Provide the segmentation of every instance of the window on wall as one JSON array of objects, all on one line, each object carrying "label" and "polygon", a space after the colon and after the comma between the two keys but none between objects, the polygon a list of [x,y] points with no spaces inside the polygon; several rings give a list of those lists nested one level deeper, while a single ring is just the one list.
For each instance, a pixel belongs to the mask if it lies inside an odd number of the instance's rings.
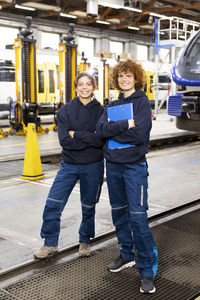
[{"label": "window on wall", "polygon": [[123,44],[124,43],[120,42],[109,41],[109,48],[111,53],[116,53],[117,55],[121,55],[123,52]]},{"label": "window on wall", "polygon": [[79,37],[78,40],[78,49],[79,55],[82,55],[82,52],[84,52],[84,56],[87,58],[95,56],[94,55],[94,39],[92,38]]},{"label": "window on wall", "polygon": [[148,47],[144,45],[137,45],[137,60],[140,61],[144,61],[148,60]]},{"label": "window on wall", "polygon": [[5,49],[5,46],[8,45],[14,44],[14,40],[17,38],[17,34],[19,33],[18,29],[5,27],[0,27],[0,37],[1,35],[0,44],[0,49]]},{"label": "window on wall", "polygon": [[41,32],[41,48],[46,48],[57,49],[59,44],[59,36],[58,34],[43,32]]}]

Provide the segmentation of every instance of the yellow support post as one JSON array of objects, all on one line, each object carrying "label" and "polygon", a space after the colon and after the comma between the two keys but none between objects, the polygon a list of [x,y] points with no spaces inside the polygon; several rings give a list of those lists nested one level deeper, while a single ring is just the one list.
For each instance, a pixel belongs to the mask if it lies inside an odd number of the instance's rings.
[{"label": "yellow support post", "polygon": [[104,99],[107,98],[105,99],[109,99],[109,66],[106,62],[104,66],[104,83],[105,81],[104,86],[105,86],[104,93]]},{"label": "yellow support post", "polygon": [[67,103],[76,96],[76,93],[74,89],[74,81],[77,75],[77,44],[74,43],[75,34],[74,33],[74,24],[69,23],[69,30],[68,36],[63,37],[63,41],[59,44],[59,51],[58,49],[59,55],[59,102],[55,110],[54,115],[54,122],[49,128],[49,130],[53,130],[56,131],[57,129],[56,113],[63,105]]},{"label": "yellow support post", "polygon": [[66,86],[65,80],[66,76],[65,75],[66,70],[65,63],[65,59],[64,61],[66,51],[64,43],[60,43],[59,46],[58,53],[59,51],[59,99],[60,97],[59,101],[60,103],[64,103],[64,100],[66,96],[65,94],[66,92],[65,86]]},{"label": "yellow support post", "polygon": [[77,73],[77,47],[71,47],[71,75],[71,99],[72,99],[76,96],[76,92],[74,88],[74,81],[76,77]]},{"label": "yellow support post", "polygon": [[108,100],[106,99],[109,99],[109,66],[106,62],[106,59],[105,59],[102,54],[100,65],[99,63],[98,70],[98,83],[99,97],[99,101],[103,106]]},{"label": "yellow support post", "polygon": [[[75,78],[77,74],[77,44],[74,43],[75,34],[74,33],[74,24],[69,23],[69,35],[65,37],[63,37],[63,42],[59,44],[59,89],[60,103],[65,104],[75,97],[76,93],[74,90],[74,86],[73,85]],[[61,106],[63,105],[58,105]]]}]

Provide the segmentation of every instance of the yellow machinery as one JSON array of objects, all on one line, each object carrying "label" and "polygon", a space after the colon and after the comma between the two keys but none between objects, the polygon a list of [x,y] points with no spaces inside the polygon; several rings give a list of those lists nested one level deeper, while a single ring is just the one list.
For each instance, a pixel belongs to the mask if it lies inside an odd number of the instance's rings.
[{"label": "yellow machinery", "polygon": [[101,61],[98,67],[98,88],[99,92],[98,99],[102,106],[103,105],[107,105],[109,100],[109,66],[107,62],[106,64],[106,60],[102,54],[101,57]]},{"label": "yellow machinery", "polygon": [[146,84],[144,88],[144,92],[145,92],[150,102],[150,103],[154,103],[154,76],[155,76],[154,72],[150,71],[145,71],[147,79],[146,77]]},{"label": "yellow machinery", "polygon": [[17,39],[15,39],[14,49],[15,51],[15,71],[16,93],[16,103],[14,107],[14,117],[11,121],[11,127],[9,130],[10,134],[15,133],[21,135],[25,135],[27,130],[28,123],[35,123],[37,133],[44,133],[45,131],[40,123],[40,119],[38,116],[38,111],[39,107],[37,101],[37,92],[36,69],[36,41],[37,40],[33,39],[31,26],[32,24],[32,17],[26,17],[25,23],[27,27],[25,30],[21,30]]},{"label": "yellow machinery", "polygon": [[75,24],[71,23],[70,22],[68,32],[68,36],[64,36],[62,41],[59,45],[59,67],[58,71],[59,75],[59,103],[55,106],[54,117],[54,122],[48,130],[52,130],[56,131],[57,129],[57,125],[56,114],[58,110],[76,96],[76,92],[74,88],[74,81],[77,75],[77,45],[74,40],[75,40],[74,25]]},{"label": "yellow machinery", "polygon": [[1,140],[4,136],[4,133],[2,129],[0,127],[0,138]]},{"label": "yellow machinery", "polygon": [[89,59],[85,58],[84,52],[82,52],[81,62],[80,63],[78,69],[78,73],[81,73],[89,70],[90,66],[90,62],[89,64],[87,61]]},{"label": "yellow machinery", "polygon": [[7,130],[3,130],[0,126],[0,139],[2,139],[4,137],[8,137],[9,133]]}]

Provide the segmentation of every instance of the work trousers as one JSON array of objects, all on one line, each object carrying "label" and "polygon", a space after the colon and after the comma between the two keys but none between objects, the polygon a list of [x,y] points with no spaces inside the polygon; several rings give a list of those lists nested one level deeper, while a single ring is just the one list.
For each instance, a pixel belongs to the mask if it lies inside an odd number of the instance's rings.
[{"label": "work trousers", "polygon": [[107,162],[106,164],[107,180],[110,202],[112,210],[112,215],[113,223],[116,229],[116,233],[119,243],[121,244],[120,253],[122,257],[129,260],[133,260],[135,255],[134,246],[137,250],[137,265],[141,277],[155,277],[157,268],[157,250],[148,222],[147,210],[148,210],[147,196],[148,182],[147,183],[148,172],[147,163],[129,164],[119,164]]},{"label": "work trousers", "polygon": [[79,230],[79,242],[90,244],[90,238],[95,237],[95,206],[99,199],[103,182],[104,163],[102,161],[86,164],[71,164],[61,161],[61,166],[55,178],[52,186],[49,192],[44,209],[43,216],[43,223],[41,229],[41,237],[45,239],[44,245],[49,246],[57,246],[60,232],[60,228],[61,214],[78,179],[80,180],[80,194],[82,210],[82,219]]}]

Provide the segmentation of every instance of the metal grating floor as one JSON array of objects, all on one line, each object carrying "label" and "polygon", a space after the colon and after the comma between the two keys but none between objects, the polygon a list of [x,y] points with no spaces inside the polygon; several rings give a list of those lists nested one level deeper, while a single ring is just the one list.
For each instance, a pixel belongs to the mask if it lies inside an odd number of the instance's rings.
[{"label": "metal grating floor", "polygon": [[179,299],[184,300],[195,299],[200,293],[200,209],[154,227],[152,229],[159,253],[159,269],[156,281],[157,292],[153,295],[144,295],[139,292],[140,280],[138,273],[135,267],[124,270],[118,273],[111,273],[106,270],[106,266],[118,255],[118,245],[114,244],[94,252],[90,258],[79,258],[67,263],[64,263],[49,270],[38,274],[9,286],[4,289],[0,289],[0,300],[7,300],[89,300],[134,300],[147,299],[152,297],[156,300],[168,300]]}]

